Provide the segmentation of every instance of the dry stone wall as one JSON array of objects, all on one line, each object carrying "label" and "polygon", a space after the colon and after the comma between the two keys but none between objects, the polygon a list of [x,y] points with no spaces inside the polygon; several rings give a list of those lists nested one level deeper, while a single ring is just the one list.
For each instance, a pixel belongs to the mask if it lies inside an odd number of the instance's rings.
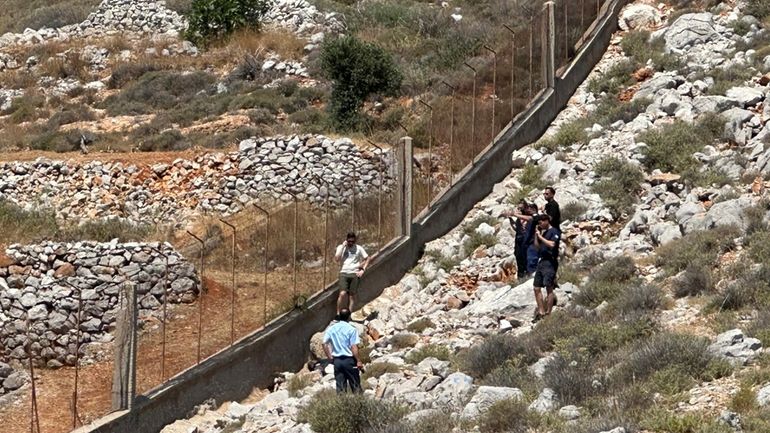
[{"label": "dry stone wall", "polygon": [[[115,217],[138,223],[181,222],[201,212],[215,212],[225,215],[236,214],[256,199],[287,200],[292,198],[281,191],[286,188],[300,197],[320,204],[328,191],[332,203],[343,203],[352,193],[354,188],[360,194],[379,186],[379,170],[389,167],[389,154],[381,155],[362,152],[348,139],[332,139],[322,136],[293,136],[244,140],[237,152],[204,154],[192,160],[178,159],[169,164],[133,165],[96,161],[85,163],[58,161],[41,158],[31,162],[0,162],[0,200],[7,200],[31,209],[50,208],[61,218],[74,220]],[[331,185],[329,191],[310,175],[322,176]],[[386,186],[393,183],[388,176]]]},{"label": "dry stone wall", "polygon": [[[0,361],[24,360],[28,357],[24,346],[29,326],[30,350],[34,359],[40,364],[52,368],[74,364],[77,316],[79,307],[81,312],[80,325],[82,350],[81,354],[88,358],[90,343],[111,342],[119,301],[119,291],[124,282],[130,281],[136,285],[141,318],[159,314],[166,292],[170,303],[190,303],[196,299],[199,289],[199,281],[194,266],[166,244],[120,243],[115,241],[108,243],[83,242],[69,243],[45,243],[27,246],[15,245],[8,248],[0,263],[0,308]],[[164,287],[165,266],[166,260],[158,251],[162,251],[168,258],[168,288]]]}]

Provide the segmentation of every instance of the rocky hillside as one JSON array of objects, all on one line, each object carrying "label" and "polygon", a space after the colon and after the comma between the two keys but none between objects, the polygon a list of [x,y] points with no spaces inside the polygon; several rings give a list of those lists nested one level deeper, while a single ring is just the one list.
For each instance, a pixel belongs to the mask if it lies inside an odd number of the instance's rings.
[{"label": "rocky hillside", "polygon": [[[164,432],[339,432],[368,430],[378,432],[649,432],[763,432],[769,429],[770,364],[764,346],[770,343],[770,318],[767,314],[770,216],[766,195],[766,99],[767,12],[760,2],[724,2],[703,11],[671,9],[639,0],[625,10],[621,19],[624,30],[542,140],[514,154],[515,169],[452,233],[426,246],[426,254],[413,271],[363,309],[366,365],[364,397],[335,397],[333,376],[312,370],[285,374],[269,395],[257,403],[208,402],[194,417],[167,427]],[[564,239],[557,312],[533,326],[531,281],[517,282],[510,278],[514,239],[502,213],[523,197],[541,204],[540,190],[553,184],[562,207]],[[316,336],[310,347],[320,357]]]}]

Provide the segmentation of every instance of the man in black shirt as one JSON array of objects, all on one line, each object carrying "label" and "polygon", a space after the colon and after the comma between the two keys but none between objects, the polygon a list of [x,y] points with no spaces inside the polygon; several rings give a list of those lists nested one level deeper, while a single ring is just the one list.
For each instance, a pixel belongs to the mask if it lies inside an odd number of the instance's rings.
[{"label": "man in black shirt", "polygon": [[560,208],[558,202],[556,202],[554,198],[555,194],[555,188],[548,186],[550,187],[546,187],[543,194],[546,201],[546,204],[544,209],[546,214],[550,216],[551,222],[551,226],[561,231],[560,225],[561,221]]},{"label": "man in black shirt", "polygon": [[[549,214],[539,216],[535,233],[534,244],[538,251],[538,263],[533,282],[535,299],[537,307],[536,321],[546,315],[550,314],[555,302],[554,290],[556,286],[556,272],[558,265],[558,259],[560,236],[560,231],[551,225],[551,218]],[[545,287],[547,295],[544,302],[542,294],[542,287]]]}]

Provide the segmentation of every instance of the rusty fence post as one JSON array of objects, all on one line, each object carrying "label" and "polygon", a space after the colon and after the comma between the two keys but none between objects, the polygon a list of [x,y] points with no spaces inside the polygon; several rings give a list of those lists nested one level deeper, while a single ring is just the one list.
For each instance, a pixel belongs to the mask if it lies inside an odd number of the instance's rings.
[{"label": "rusty fence post", "polygon": [[235,333],[235,306],[237,286],[236,285],[236,264],[237,260],[236,251],[236,244],[237,228],[232,224],[219,217],[219,221],[229,227],[232,231],[231,254],[232,261],[231,264],[231,282],[232,286],[231,293],[231,309],[230,314],[231,324],[230,329],[231,327],[230,345],[234,345]]},{"label": "rusty fence post", "polygon": [[149,248],[161,256],[164,260],[165,265],[163,284],[163,300],[162,309],[161,332],[162,336],[161,349],[161,361],[160,365],[161,377],[161,384],[165,379],[165,367],[167,338],[167,314],[169,269],[169,258],[167,254],[163,253],[160,248],[150,247]]},{"label": "rusty fence post", "polygon": [[189,231],[185,232],[199,243],[200,243],[200,285],[198,317],[197,356],[197,364],[200,364],[201,360],[202,328],[203,305],[204,299],[204,288],[205,284],[204,281],[205,275],[204,271],[205,249],[205,241]]},{"label": "rusty fence post", "polygon": [[564,48],[565,52],[564,54],[565,62],[569,60],[569,23],[568,8],[568,4],[567,0],[562,0],[564,3]]},{"label": "rusty fence post", "polygon": [[533,48],[534,40],[534,21],[530,19],[529,44],[529,87],[528,100],[531,101],[533,96],[534,79],[533,68],[533,54],[534,46]]},{"label": "rusty fence post", "polygon": [[551,89],[555,88],[555,43],[556,39],[555,30],[555,2],[549,1],[544,4],[543,15],[543,20],[541,23],[541,50],[544,86]]},{"label": "rusty fence post", "polygon": [[293,235],[293,248],[292,271],[293,290],[293,294],[295,302],[297,301],[297,253],[298,231],[298,199],[297,195],[285,188],[282,188],[283,191],[293,197],[294,205]]},{"label": "rusty fence post", "polygon": [[455,112],[455,107],[456,87],[444,81],[441,82],[452,91],[451,99],[450,122],[450,136],[448,154],[449,164],[448,162],[449,172],[449,186],[453,185],[453,180],[454,176],[453,169],[453,150],[454,134]]},{"label": "rusty fence post", "polygon": [[329,221],[329,211],[330,203],[329,205],[331,185],[321,176],[315,174],[311,174],[312,178],[318,181],[321,186],[326,187],[326,193],[324,196],[324,223],[323,264],[323,270],[321,291],[323,291],[326,287],[328,261]]},{"label": "rusty fence post", "polygon": [[81,332],[80,327],[82,319],[82,296],[81,289],[73,284],[66,280],[63,279],[58,281],[74,290],[76,292],[78,305],[76,316],[75,331],[75,350],[74,375],[72,401],[72,416],[73,418],[72,425],[73,430],[78,427],[78,422],[80,422],[78,410],[79,384],[79,356],[81,336]]},{"label": "rusty fence post", "polygon": [[264,234],[264,271],[263,294],[263,328],[268,323],[267,316],[267,302],[268,280],[268,262],[269,254],[268,256],[269,237],[270,213],[266,210],[255,203],[251,203],[255,208],[264,214],[266,218]]},{"label": "rusty fence post", "polygon": [[412,174],[413,170],[412,155],[412,139],[409,137],[405,137],[400,140],[403,144],[399,143],[397,147],[397,154],[396,161],[398,169],[398,180],[396,189],[398,209],[396,215],[396,235],[399,237],[411,237],[412,213]]},{"label": "rusty fence post", "polygon": [[511,33],[511,56],[510,79],[510,102],[511,122],[515,116],[515,61],[516,51],[515,38],[516,34],[514,30],[507,25],[503,24],[503,27]]},{"label": "rusty fence post", "polygon": [[37,402],[37,394],[35,372],[31,347],[30,328],[30,322],[27,316],[26,323],[26,346],[25,344],[28,360],[28,366],[31,384],[31,395],[30,418],[30,433],[41,433],[41,429],[39,417],[39,410]]},{"label": "rusty fence post", "polygon": [[474,165],[475,163],[477,151],[476,146],[476,109],[477,87],[477,69],[471,65],[467,62],[464,62],[464,66],[465,66],[471,70],[473,74],[472,95],[472,105],[471,128],[471,141],[470,143],[472,156],[471,160],[471,164]]},{"label": "rusty fence post", "polygon": [[493,92],[491,96],[492,103],[491,124],[492,127],[491,132],[491,136],[490,143],[493,142],[496,135],[496,119],[495,115],[496,113],[497,87],[497,52],[488,46],[486,45],[483,47],[493,55]]},{"label": "rusty fence post", "polygon": [[378,223],[377,238],[378,246],[381,246],[382,240],[382,216],[383,192],[384,184],[383,186],[384,178],[383,172],[384,166],[384,162],[382,157],[383,153],[383,149],[379,145],[368,139],[367,140],[368,143],[379,151],[378,156],[378,177]]},{"label": "rusty fence post", "polygon": [[433,198],[432,191],[432,152],[434,129],[434,111],[433,106],[420,99],[418,102],[430,110],[429,124],[428,157],[427,173],[428,181],[428,199],[426,207],[429,207],[432,202]]}]

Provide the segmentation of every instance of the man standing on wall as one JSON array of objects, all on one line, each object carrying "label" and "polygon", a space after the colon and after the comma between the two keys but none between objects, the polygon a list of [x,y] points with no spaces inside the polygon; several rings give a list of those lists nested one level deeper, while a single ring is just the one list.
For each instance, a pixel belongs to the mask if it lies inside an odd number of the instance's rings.
[{"label": "man standing on wall", "polygon": [[[354,304],[354,299],[357,294],[360,279],[364,272],[368,266],[370,259],[364,248],[356,244],[356,234],[351,232],[346,235],[346,241],[337,247],[335,255],[335,259],[342,264],[339,277],[339,287],[340,291],[338,296],[337,307],[338,315],[344,307],[352,312]],[[347,298],[347,306],[345,301]]]},{"label": "man standing on wall", "polygon": [[[560,235],[559,230],[552,226],[550,220],[550,216],[547,214],[539,216],[537,220],[537,227],[535,233],[534,244],[538,251],[538,263],[533,282],[535,299],[537,306],[537,311],[535,317],[536,321],[546,315],[550,314],[555,303],[555,297],[554,290],[556,286],[556,273],[558,266],[557,262],[558,258]],[[542,294],[542,287],[545,287],[547,295],[544,302]]]},{"label": "man standing on wall", "polygon": [[324,335],[324,350],[327,357],[333,363],[337,393],[349,391],[356,393],[361,392],[360,377],[360,371],[363,367],[358,351],[359,337],[357,329],[349,323],[351,318],[351,311],[343,308],[338,315],[339,321],[328,328]]}]

